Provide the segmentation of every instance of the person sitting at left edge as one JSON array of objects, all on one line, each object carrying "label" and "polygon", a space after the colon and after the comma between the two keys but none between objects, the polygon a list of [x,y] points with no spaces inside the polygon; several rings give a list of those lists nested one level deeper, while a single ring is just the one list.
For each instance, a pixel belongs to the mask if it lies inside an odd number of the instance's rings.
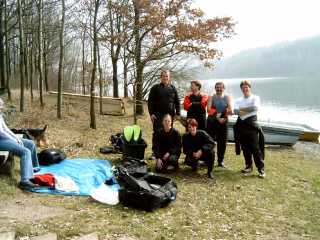
[{"label": "person sitting at left edge", "polygon": [[182,139],[183,151],[186,156],[185,161],[186,165],[191,166],[193,171],[197,171],[199,162],[199,160],[203,160],[207,166],[208,169],[207,174],[209,178],[213,178],[213,174],[212,172],[214,160],[214,141],[205,131],[201,130],[197,130],[198,124],[195,119],[188,119],[187,124],[188,132],[184,134]]},{"label": "person sitting at left edge", "polygon": [[[35,145],[32,140],[18,138],[7,126],[1,114],[0,115],[0,151],[8,151],[21,158],[20,163],[20,170],[21,180],[18,186],[23,189],[28,189],[33,188],[38,186],[30,181],[33,177],[33,173],[40,170],[39,164],[37,156],[37,150]],[[0,97],[0,110],[4,108],[4,102]]]},{"label": "person sitting at left edge", "polygon": [[167,114],[162,119],[163,128],[156,132],[154,142],[154,151],[156,159],[156,172],[163,172],[167,170],[169,166],[173,166],[176,171],[179,167],[178,161],[181,154],[181,138],[180,134],[177,130],[172,127],[172,119],[171,115]]}]

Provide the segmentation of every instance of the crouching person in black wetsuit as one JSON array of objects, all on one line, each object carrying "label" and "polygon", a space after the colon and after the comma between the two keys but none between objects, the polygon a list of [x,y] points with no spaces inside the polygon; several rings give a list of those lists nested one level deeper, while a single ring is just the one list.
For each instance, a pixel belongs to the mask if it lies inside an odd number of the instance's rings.
[{"label": "crouching person in black wetsuit", "polygon": [[154,152],[156,159],[156,172],[165,172],[169,166],[173,166],[174,170],[176,170],[180,167],[178,161],[181,154],[181,138],[180,134],[177,130],[172,127],[172,119],[171,115],[167,114],[163,117],[162,122],[163,126],[160,130],[156,132],[154,140]]},{"label": "crouching person in black wetsuit", "polygon": [[198,124],[195,119],[188,119],[187,124],[188,132],[183,135],[182,143],[183,145],[183,153],[186,155],[185,162],[188,166],[191,166],[193,171],[197,171],[199,160],[203,160],[207,166],[208,170],[207,174],[209,178],[213,178],[213,174],[212,172],[214,160],[214,141],[205,131],[201,130],[197,130]]}]

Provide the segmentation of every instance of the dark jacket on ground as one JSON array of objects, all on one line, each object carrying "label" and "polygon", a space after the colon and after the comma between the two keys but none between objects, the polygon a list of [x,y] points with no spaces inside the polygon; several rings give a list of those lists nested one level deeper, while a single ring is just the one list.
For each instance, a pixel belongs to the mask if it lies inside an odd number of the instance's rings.
[{"label": "dark jacket on ground", "polygon": [[172,117],[176,115],[180,115],[180,102],[176,88],[172,85],[166,86],[164,84],[160,83],[153,86],[150,91],[148,101],[148,110],[150,115],[162,116],[166,114],[170,114]]},{"label": "dark jacket on ground", "polygon": [[258,135],[259,143],[259,148],[262,154],[262,158],[264,159],[265,151],[265,144],[263,131],[257,122],[257,116],[253,116],[243,120],[242,121],[239,117],[233,127],[234,135],[235,146],[235,150],[237,155],[240,155],[241,150],[240,143],[241,135],[259,134]]},{"label": "dark jacket on ground", "polygon": [[191,133],[185,133],[183,136],[182,142],[183,146],[183,153],[187,156],[192,156],[193,153],[196,152],[201,149],[203,153],[208,153],[212,151],[214,147],[214,142],[212,138],[204,131],[200,130],[197,130],[196,136],[192,136]]},{"label": "dark jacket on ground", "polygon": [[169,152],[171,156],[172,155],[176,155],[179,159],[179,157],[181,153],[181,138],[180,134],[176,129],[172,128],[171,129],[167,134],[164,129],[160,129],[160,130],[156,132],[154,142],[154,153],[156,158],[162,158],[165,153]]}]

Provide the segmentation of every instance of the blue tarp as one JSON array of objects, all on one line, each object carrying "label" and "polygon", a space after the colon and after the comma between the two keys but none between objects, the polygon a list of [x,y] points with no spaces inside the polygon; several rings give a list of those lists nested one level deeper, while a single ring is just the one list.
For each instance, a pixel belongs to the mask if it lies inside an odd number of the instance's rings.
[{"label": "blue tarp", "polygon": [[107,180],[112,180],[113,184],[111,187],[113,190],[118,191],[119,187],[113,175],[112,168],[111,164],[107,160],[95,159],[86,159],[78,158],[76,159],[66,159],[58,164],[47,166],[41,166],[41,170],[38,174],[50,173],[56,176],[71,178],[76,184],[79,188],[80,191],[78,193],[74,192],[64,192],[53,189],[44,188],[40,188],[32,189],[33,192],[53,194],[66,195],[79,195],[86,196],[90,195],[90,191],[94,188],[98,188],[101,184]]}]

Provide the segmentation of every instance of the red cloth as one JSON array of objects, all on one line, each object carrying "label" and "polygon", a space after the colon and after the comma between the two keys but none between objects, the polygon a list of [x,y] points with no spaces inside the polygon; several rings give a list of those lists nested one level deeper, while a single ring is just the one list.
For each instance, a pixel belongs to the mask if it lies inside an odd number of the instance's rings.
[{"label": "red cloth", "polygon": [[34,183],[39,185],[42,186],[54,187],[55,185],[55,180],[54,175],[50,173],[45,173],[47,174],[40,174],[34,175],[33,183],[34,181]]}]

